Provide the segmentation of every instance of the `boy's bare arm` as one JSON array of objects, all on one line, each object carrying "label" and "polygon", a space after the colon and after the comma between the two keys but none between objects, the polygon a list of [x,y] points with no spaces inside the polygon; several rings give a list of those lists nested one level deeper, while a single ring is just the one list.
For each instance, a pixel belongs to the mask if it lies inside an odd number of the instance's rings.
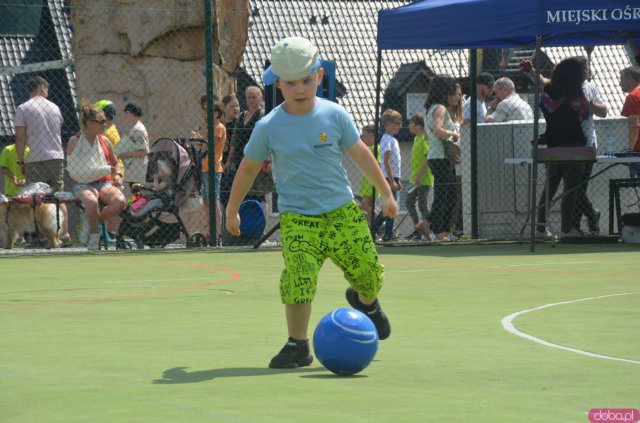
[{"label": "boy's bare arm", "polygon": [[385,216],[394,217],[398,216],[398,206],[391,192],[390,186],[385,179],[373,155],[363,141],[359,141],[347,149],[348,152],[358,167],[362,172],[372,183],[380,193],[383,200],[383,211]]},{"label": "boy's bare arm", "polygon": [[13,174],[9,168],[2,166],[0,166],[0,173],[4,174],[7,177],[11,179],[14,183],[14,184],[19,185],[19,186],[24,185],[24,179],[22,179],[18,178],[15,174]]},{"label": "boy's bare arm", "polygon": [[391,164],[391,152],[387,150],[384,154],[383,159],[384,164],[390,186],[394,187],[393,186],[394,182]]},{"label": "boy's bare arm", "polygon": [[383,160],[384,166],[386,171],[388,182],[393,192],[394,191],[398,191],[399,187],[394,178],[393,175],[391,163],[391,151],[387,151],[384,153]]},{"label": "boy's bare arm", "polygon": [[240,236],[240,229],[239,206],[251,187],[262,166],[262,161],[252,160],[245,156],[242,160],[234,179],[229,200],[226,209],[226,229],[233,235]]}]

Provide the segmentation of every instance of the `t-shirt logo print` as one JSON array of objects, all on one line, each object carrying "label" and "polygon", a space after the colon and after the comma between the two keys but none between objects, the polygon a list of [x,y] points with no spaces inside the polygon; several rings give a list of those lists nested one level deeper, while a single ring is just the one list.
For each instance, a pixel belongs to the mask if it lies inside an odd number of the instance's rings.
[{"label": "t-shirt logo print", "polygon": [[327,143],[328,137],[327,133],[323,131],[318,134],[318,138],[321,142],[323,144],[317,144],[312,147],[315,149],[320,149],[332,147],[332,143],[331,142]]}]

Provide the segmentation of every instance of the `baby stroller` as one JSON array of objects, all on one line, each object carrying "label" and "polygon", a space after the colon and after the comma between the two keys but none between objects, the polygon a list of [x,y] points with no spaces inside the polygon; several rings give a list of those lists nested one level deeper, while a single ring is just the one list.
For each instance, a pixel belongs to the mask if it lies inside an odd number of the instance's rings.
[{"label": "baby stroller", "polygon": [[206,237],[200,233],[189,234],[179,214],[180,208],[187,200],[192,199],[197,195],[200,184],[199,174],[189,153],[171,138],[158,138],[150,148],[146,177],[146,182],[152,182],[158,168],[158,163],[161,159],[172,168],[170,190],[155,193],[155,198],[162,201],[155,201],[159,205],[140,216],[132,212],[132,205],[128,205],[120,214],[121,222],[119,230],[116,236],[116,249],[129,249],[131,245],[124,237],[128,237],[133,240],[137,248],[141,249],[146,245],[152,248],[163,247],[177,240],[182,234],[187,240],[187,247],[206,247]]}]

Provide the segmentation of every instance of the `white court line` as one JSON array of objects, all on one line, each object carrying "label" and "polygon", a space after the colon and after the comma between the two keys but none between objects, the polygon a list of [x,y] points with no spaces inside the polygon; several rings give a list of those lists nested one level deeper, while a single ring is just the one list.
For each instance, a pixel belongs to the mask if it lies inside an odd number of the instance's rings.
[{"label": "white court line", "polygon": [[[442,268],[425,268],[427,269],[405,270],[389,271],[385,271],[385,275],[393,274],[406,273],[424,273],[431,272],[442,271]],[[322,270],[322,275],[335,276],[340,276],[344,274],[341,270],[331,270]],[[269,279],[278,278],[282,275],[280,273],[272,275],[262,275],[261,278],[264,279]]]},{"label": "white court line", "polygon": [[548,263],[526,264],[520,264],[508,265],[490,266],[487,268],[497,268],[518,267],[533,267],[544,266],[565,265],[584,264],[591,263],[589,262],[560,262],[558,263]]},{"label": "white court line", "polygon": [[619,293],[617,294],[613,294],[595,297],[586,298],[575,300],[548,304],[534,308],[517,312],[503,318],[501,322],[504,329],[511,333],[540,344],[550,347],[564,350],[591,357],[630,363],[635,364],[640,364],[640,361],[620,358],[597,354],[573,348],[555,344],[522,332],[515,328],[512,322],[517,317],[526,313],[543,309],[559,305],[563,305],[611,297],[638,294],[636,293]]}]

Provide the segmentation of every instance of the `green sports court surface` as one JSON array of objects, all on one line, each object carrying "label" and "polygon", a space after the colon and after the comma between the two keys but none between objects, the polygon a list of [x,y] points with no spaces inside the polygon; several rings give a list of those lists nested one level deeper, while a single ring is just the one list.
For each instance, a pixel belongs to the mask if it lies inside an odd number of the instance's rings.
[{"label": "green sports court surface", "polygon": [[[13,257],[0,257],[0,423],[83,422],[395,422],[588,422],[587,412],[594,408],[640,408],[640,247],[631,245],[538,245],[536,253],[530,253],[528,245],[500,244],[380,248],[380,257],[386,268],[386,281],[380,299],[392,323],[392,336],[381,343],[373,363],[361,373],[351,377],[334,376],[315,361],[310,367],[294,370],[268,370],[267,363],[286,341],[284,312],[279,299],[278,280],[282,265],[281,251],[195,251]],[[338,269],[328,260],[322,270],[311,322],[310,337],[317,321],[332,309],[347,306],[344,296],[346,284]]]}]

